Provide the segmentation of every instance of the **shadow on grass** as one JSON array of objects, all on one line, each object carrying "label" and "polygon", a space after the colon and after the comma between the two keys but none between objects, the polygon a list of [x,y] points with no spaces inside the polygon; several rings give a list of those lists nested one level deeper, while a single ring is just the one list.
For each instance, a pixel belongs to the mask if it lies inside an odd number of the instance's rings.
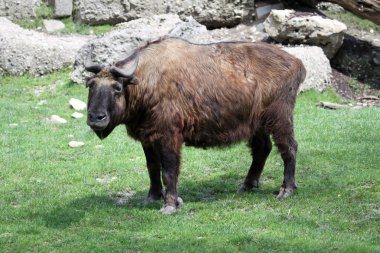
[{"label": "shadow on grass", "polygon": [[[79,223],[88,214],[94,213],[100,210],[111,215],[107,210],[114,210],[118,213],[117,209],[123,209],[123,212],[134,212],[138,209],[145,210],[159,210],[163,203],[163,200],[148,204],[143,203],[148,191],[140,191],[131,196],[125,203],[121,204],[116,201],[116,196],[109,195],[92,195],[77,199],[64,206],[60,206],[47,213],[43,213],[37,216],[43,220],[46,227],[61,229],[67,228],[73,224]],[[184,199],[185,203],[189,203],[202,202],[207,203],[231,198],[233,196],[238,199],[250,198],[253,196],[258,199],[263,199],[274,198],[274,189],[267,188],[263,189],[255,189],[250,192],[244,193],[237,193],[237,182],[242,180],[240,176],[236,175],[223,175],[215,178],[193,182],[186,180],[180,185],[180,196]]]}]

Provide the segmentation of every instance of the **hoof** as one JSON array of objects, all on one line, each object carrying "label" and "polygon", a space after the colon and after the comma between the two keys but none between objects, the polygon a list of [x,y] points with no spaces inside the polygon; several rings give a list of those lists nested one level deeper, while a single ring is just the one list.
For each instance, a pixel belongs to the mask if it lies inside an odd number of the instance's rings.
[{"label": "hoof", "polygon": [[258,181],[254,180],[256,181],[251,182],[253,183],[248,185],[245,183],[243,184],[238,191],[238,193],[242,193],[247,192],[253,189],[254,188],[259,188],[259,184]]},{"label": "hoof", "polygon": [[175,207],[171,205],[164,205],[160,210],[161,213],[169,215],[174,213],[179,209],[183,207],[183,202],[182,198],[178,197],[177,200],[177,206]]},{"label": "hoof", "polygon": [[173,206],[167,205],[169,206],[165,206],[160,209],[160,211],[162,214],[169,215],[175,213],[177,210],[177,208]]},{"label": "hoof", "polygon": [[177,207],[178,209],[183,207],[183,203],[184,203],[182,199],[183,198],[178,197],[177,200]]},{"label": "hoof", "polygon": [[276,198],[279,199],[284,199],[292,195],[293,195],[294,191],[295,190],[291,188],[287,188],[281,187],[279,193]]}]

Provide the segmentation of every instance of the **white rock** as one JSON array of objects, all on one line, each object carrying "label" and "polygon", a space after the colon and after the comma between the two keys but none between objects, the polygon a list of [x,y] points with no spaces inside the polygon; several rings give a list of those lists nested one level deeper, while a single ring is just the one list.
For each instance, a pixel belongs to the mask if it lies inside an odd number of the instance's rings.
[{"label": "white rock", "polygon": [[314,45],[322,47],[325,54],[330,59],[334,56],[343,43],[343,37],[344,33],[347,29],[346,25],[336,20],[329,19],[312,13],[298,13],[293,10],[272,10],[270,14],[264,23],[265,30],[271,38],[278,42],[285,42],[297,44],[305,43],[310,45]]},{"label": "white rock", "polygon": [[41,100],[40,103],[39,101],[37,105],[41,106],[42,105],[46,105],[47,103],[47,101],[45,100]]},{"label": "white rock", "polygon": [[85,144],[83,142],[75,141],[70,141],[69,144],[69,146],[73,148],[77,148],[82,146]]},{"label": "white rock", "polygon": [[67,120],[66,119],[59,117],[61,116],[56,115],[52,115],[50,119],[50,122],[62,124],[66,124],[67,122]]},{"label": "white rock", "polygon": [[82,118],[84,115],[83,114],[78,112],[74,112],[71,116],[76,119]]},{"label": "white rock", "polygon": [[106,175],[102,175],[102,176],[96,178],[96,181],[100,183],[106,184],[107,183],[111,183],[113,181],[117,180],[117,177],[115,176]]},{"label": "white rock", "polygon": [[43,20],[44,27],[47,33],[52,33],[61,30],[65,28],[65,24],[61,21],[57,20]]},{"label": "white rock", "polygon": [[18,124],[16,123],[12,123],[8,125],[10,126],[8,127],[14,128],[18,127]]},{"label": "white rock", "polygon": [[71,98],[69,102],[69,103],[73,109],[78,110],[78,111],[85,110],[87,106],[85,105],[87,104],[82,101],[74,98]]},{"label": "white rock", "polygon": [[316,46],[294,46],[290,47],[282,47],[282,49],[296,57],[300,59],[303,63],[306,69],[306,77],[304,81],[300,86],[299,90],[300,92],[313,89],[321,91],[331,86],[331,82],[332,70],[328,59],[321,48]]}]

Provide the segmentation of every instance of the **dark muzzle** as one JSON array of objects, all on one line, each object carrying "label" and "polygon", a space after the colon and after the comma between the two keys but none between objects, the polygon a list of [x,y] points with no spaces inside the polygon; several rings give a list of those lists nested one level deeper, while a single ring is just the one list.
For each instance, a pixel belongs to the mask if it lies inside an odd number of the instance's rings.
[{"label": "dark muzzle", "polygon": [[101,112],[93,113],[95,112],[89,112],[88,114],[87,123],[92,129],[97,130],[101,130],[105,129],[108,125],[110,120],[109,119],[109,115],[108,117],[107,113]]}]

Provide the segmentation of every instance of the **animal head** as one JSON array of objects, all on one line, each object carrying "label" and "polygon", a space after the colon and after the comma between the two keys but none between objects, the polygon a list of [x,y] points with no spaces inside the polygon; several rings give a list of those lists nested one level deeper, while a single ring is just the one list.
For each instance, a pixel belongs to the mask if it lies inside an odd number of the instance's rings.
[{"label": "animal head", "polygon": [[138,65],[138,56],[134,54],[126,59],[117,63],[114,65],[106,67],[102,65],[86,63],[85,69],[95,74],[86,81],[86,85],[89,89],[88,102],[88,112],[87,123],[97,135],[100,139],[104,139],[112,132],[114,128],[125,120],[125,113],[127,102],[127,87],[132,84],[136,84],[137,80],[134,74]]}]

